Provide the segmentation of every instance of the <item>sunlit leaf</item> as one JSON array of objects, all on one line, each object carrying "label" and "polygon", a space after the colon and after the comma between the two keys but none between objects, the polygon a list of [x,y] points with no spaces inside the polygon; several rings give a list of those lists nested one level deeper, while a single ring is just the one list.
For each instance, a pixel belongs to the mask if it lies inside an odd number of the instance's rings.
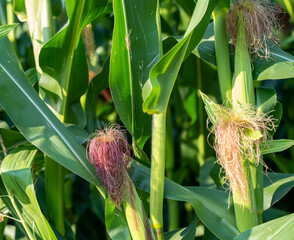
[{"label": "sunlit leaf", "polygon": [[269,240],[269,239],[273,240],[288,239],[292,239],[294,232],[294,214],[290,214],[290,215],[285,216],[268,222],[252,228],[244,232],[234,239],[237,240]]},{"label": "sunlit leaf", "polygon": [[263,155],[272,153],[279,152],[283,151],[293,146],[294,144],[294,140],[286,139],[280,139],[276,140],[271,140],[261,144],[261,154]]},{"label": "sunlit leaf", "polygon": [[267,174],[264,179],[265,179],[264,196],[264,210],[268,209],[269,208],[286,195],[294,186],[294,175],[292,174],[272,173],[267,173]]},{"label": "sunlit leaf", "polygon": [[30,239],[57,239],[54,234],[49,224],[43,215],[38,204],[34,188],[31,169],[34,158],[38,150],[31,146],[32,147],[20,147],[12,151],[4,160],[1,165],[2,179],[11,199],[12,204],[17,214],[15,217],[20,219],[22,225]]},{"label": "sunlit leaf", "polygon": [[0,39],[0,79],[0,87],[4,94],[0,94],[0,103],[13,122],[27,140],[37,147],[51,158],[66,168],[96,185],[100,186],[93,167],[86,158],[85,148],[78,143],[73,136],[47,107],[37,94],[26,78],[23,71],[20,69],[18,60],[8,39]]},{"label": "sunlit leaf", "polygon": [[96,1],[92,0],[86,0],[76,1],[70,0],[66,2],[67,13],[69,20],[64,28],[63,28],[42,47],[39,59],[41,67],[43,71],[39,84],[44,93],[42,94],[46,102],[52,107],[63,122],[68,122],[76,124],[82,127],[86,124],[85,115],[80,103],[80,97],[86,92],[88,85],[88,70],[85,49],[81,36],[81,32],[83,28],[101,14],[102,14],[107,4],[107,0]]},{"label": "sunlit leaf", "polygon": [[[221,239],[232,239],[237,236],[239,232],[236,227],[234,215],[232,207],[228,209],[228,193],[221,191],[198,187],[192,187],[186,188],[166,178],[164,190],[165,188],[164,197],[170,199],[180,201],[185,201],[190,203],[193,207],[197,215],[202,222],[217,236]],[[129,172],[132,179],[135,183],[137,187],[147,192],[151,191],[150,190],[150,169],[142,165],[135,161],[132,161],[131,169],[130,167]]]},{"label": "sunlit leaf", "polygon": [[143,105],[143,110],[149,114],[160,113],[166,112],[170,96],[178,73],[183,61],[198,44],[203,36],[208,25],[212,12],[219,0],[199,0],[197,3],[192,17],[183,39],[177,44],[164,56],[160,60],[151,70],[149,79],[144,86],[143,93],[144,104]]},{"label": "sunlit leaf", "polygon": [[145,142],[149,137],[151,133],[151,119],[142,109],[142,88],[149,76],[149,72],[153,65],[158,61],[159,45],[159,39],[157,27],[156,15],[157,1],[153,0],[146,1],[136,0],[131,0],[125,1],[115,0],[113,2],[115,22],[113,37],[113,43],[110,64],[110,72],[109,81],[111,93],[119,115],[121,119],[141,148]]}]

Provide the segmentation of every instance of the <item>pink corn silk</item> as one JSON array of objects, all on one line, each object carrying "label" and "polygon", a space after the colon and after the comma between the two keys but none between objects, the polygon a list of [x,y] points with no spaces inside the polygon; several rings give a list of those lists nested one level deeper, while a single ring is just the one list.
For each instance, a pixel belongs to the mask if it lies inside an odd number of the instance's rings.
[{"label": "pink corn silk", "polygon": [[116,125],[111,127],[107,127],[103,130],[97,130],[94,136],[88,144],[87,148],[89,152],[88,159],[94,166],[102,186],[106,189],[115,205],[120,206],[123,200],[124,195],[124,191],[126,172],[130,159],[130,148],[126,138],[125,134],[120,130],[118,125]]}]

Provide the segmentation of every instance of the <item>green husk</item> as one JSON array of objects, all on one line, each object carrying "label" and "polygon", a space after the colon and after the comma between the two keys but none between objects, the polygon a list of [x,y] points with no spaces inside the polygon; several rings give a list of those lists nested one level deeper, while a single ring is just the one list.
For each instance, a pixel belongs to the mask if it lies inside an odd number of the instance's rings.
[{"label": "green husk", "polygon": [[135,188],[133,183],[129,177],[126,173],[125,194],[123,206],[125,211],[126,217],[131,234],[133,239],[135,239],[150,240],[155,239],[151,230],[151,227],[148,219],[145,212],[144,208]]}]

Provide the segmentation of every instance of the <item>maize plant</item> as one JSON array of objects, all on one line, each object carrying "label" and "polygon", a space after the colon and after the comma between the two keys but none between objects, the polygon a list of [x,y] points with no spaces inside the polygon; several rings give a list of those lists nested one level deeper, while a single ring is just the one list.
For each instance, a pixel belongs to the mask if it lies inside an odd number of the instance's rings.
[{"label": "maize plant", "polygon": [[185,240],[204,239],[239,240],[292,240],[294,235],[294,208],[292,203],[294,182],[294,118],[293,114],[294,64],[294,2],[287,0],[108,0],[0,0],[0,239],[84,239]]}]

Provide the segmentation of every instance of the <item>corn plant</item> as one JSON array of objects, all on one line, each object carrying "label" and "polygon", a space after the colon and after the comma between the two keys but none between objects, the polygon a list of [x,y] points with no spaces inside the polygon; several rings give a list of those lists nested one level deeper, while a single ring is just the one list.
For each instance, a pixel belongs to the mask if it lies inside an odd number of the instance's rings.
[{"label": "corn plant", "polygon": [[0,0],[0,143],[1,147],[0,210],[0,238],[5,239],[183,239],[292,239],[294,232],[294,214],[290,199],[294,185],[293,122],[293,107],[286,97],[287,91],[293,90],[294,64],[292,38],[283,25],[282,15],[289,16],[288,26],[292,26],[294,16],[291,1],[225,0],[172,1],[168,0],[102,0],[98,1],[90,0]]}]

